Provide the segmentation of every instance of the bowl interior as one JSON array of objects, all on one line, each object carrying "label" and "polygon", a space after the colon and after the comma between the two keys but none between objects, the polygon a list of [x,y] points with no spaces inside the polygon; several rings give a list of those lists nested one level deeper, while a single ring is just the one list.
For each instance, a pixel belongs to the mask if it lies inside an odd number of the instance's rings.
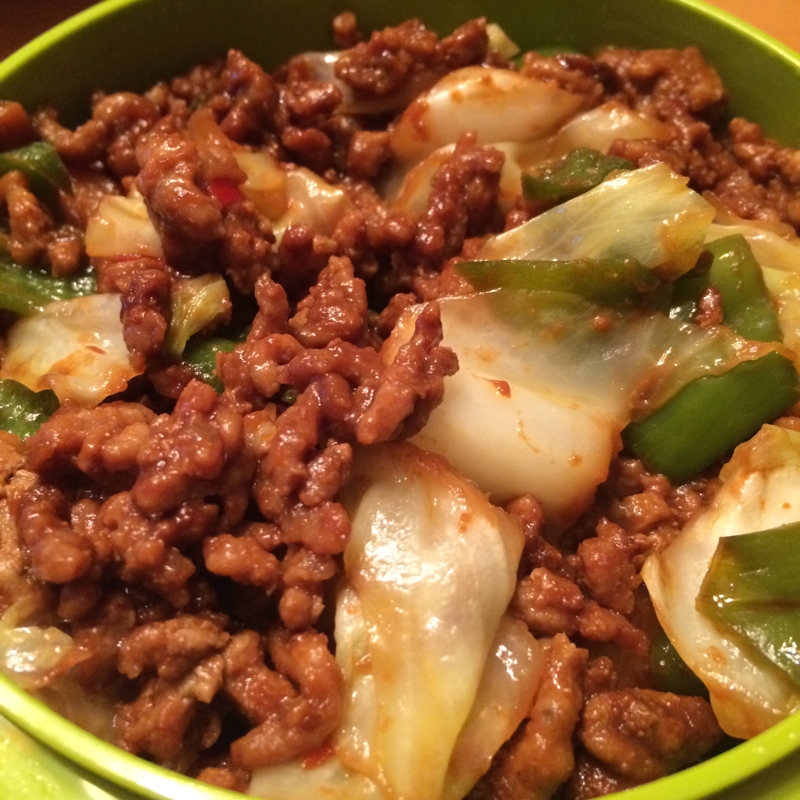
[{"label": "bowl interior", "polygon": [[[458,0],[434,5],[427,0],[396,0],[389,5],[377,0],[304,0],[294,3],[258,0],[107,0],[43,35],[0,64],[0,98],[20,100],[29,109],[50,101],[58,106],[66,123],[77,124],[88,112],[88,97],[95,88],[140,90],[235,46],[269,69],[299,51],[331,48],[330,20],[344,9],[355,12],[364,31],[416,17],[443,34],[470,18],[483,15],[500,24],[523,49],[541,48],[592,51],[609,43],[633,47],[698,46],[721,75],[731,95],[731,112],[761,123],[764,132],[788,145],[800,146],[800,56],[747,25],[697,0],[492,0]],[[26,731],[82,767],[124,788],[150,798],[232,798],[240,795],[208,788],[117,750],[62,719],[0,676],[0,711]],[[768,767],[800,746],[799,715],[720,756],[668,778],[625,793],[626,800],[644,800],[665,797],[687,800],[711,795]]]}]

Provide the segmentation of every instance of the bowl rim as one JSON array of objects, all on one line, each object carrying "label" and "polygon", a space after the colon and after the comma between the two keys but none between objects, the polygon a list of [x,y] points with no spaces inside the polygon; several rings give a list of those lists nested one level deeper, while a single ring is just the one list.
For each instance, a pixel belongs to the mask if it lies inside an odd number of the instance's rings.
[{"label": "bowl rim", "polygon": [[[203,783],[152,763],[112,745],[68,720],[0,672],[0,713],[30,736],[88,772],[141,797],[156,800],[235,800],[242,794]],[[762,733],[712,758],[676,773],[608,797],[629,800],[654,800],[658,797],[669,797],[678,800],[702,800],[757,775],[800,748],[800,714],[793,714]],[[153,0],[101,0],[42,33],[0,61],[0,83],[26,66],[29,61],[44,51],[65,41],[88,25],[99,21],[131,6],[146,3]],[[800,77],[800,53],[754,25],[702,0],[661,0],[701,15],[755,42],[775,57],[791,64]]]}]

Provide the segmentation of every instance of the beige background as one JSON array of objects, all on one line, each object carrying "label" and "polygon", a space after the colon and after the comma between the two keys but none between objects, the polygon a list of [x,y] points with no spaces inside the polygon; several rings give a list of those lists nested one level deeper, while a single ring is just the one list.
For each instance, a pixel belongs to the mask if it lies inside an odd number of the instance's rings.
[{"label": "beige background", "polygon": [[[70,15],[93,4],[92,0],[0,0],[0,59],[12,52],[31,38]],[[800,0],[708,0],[713,4],[730,12],[764,30],[800,52]]]}]

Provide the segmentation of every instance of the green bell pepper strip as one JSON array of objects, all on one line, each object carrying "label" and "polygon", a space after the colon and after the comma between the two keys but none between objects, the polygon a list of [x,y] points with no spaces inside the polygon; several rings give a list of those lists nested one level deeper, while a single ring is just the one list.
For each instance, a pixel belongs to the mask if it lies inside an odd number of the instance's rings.
[{"label": "green bell pepper strip", "polygon": [[796,522],[767,530],[720,538],[696,601],[696,607],[701,614],[729,631],[736,642],[751,654],[767,660],[782,670],[796,686],[800,687],[800,591],[795,556],[800,539],[800,523]]},{"label": "green bell pepper strip", "polygon": [[216,374],[216,355],[220,352],[231,352],[240,342],[222,337],[207,337],[205,338],[190,339],[183,352],[183,362],[190,367],[198,378],[210,384],[219,394],[225,389]]},{"label": "green bell pepper strip", "polygon": [[668,286],[636,259],[609,258],[605,259],[583,259],[559,261],[507,260],[466,262],[457,265],[456,270],[478,290],[483,291],[499,288],[562,292],[578,295],[587,301],[618,308],[641,305],[645,302],[662,306]]},{"label": "green bell pepper strip", "polygon": [[701,696],[708,697],[708,690],[700,679],[691,671],[672,644],[667,635],[662,629],[656,636],[653,641],[650,652],[650,671],[656,690],[690,696]]},{"label": "green bell pepper strip", "polygon": [[577,148],[566,155],[552,167],[544,169],[540,174],[522,173],[522,188],[525,199],[531,201],[543,201],[554,204],[562,202],[584,193],[597,186],[612,172],[619,170],[629,170],[634,168],[634,164],[626,159],[607,156],[591,148]]},{"label": "green bell pepper strip", "polygon": [[22,267],[6,257],[0,255],[0,308],[23,316],[27,316],[42,310],[48,303],[96,293],[96,281],[92,272],[84,271],[67,278],[57,278],[38,270]]},{"label": "green bell pepper strip", "polygon": [[706,287],[713,286],[720,293],[724,322],[744,338],[757,341],[782,341],[783,337],[774,303],[766,286],[761,268],[754,256],[750,246],[741,234],[719,239],[706,245],[705,249],[713,258],[710,268],[702,277],[690,276],[677,280],[675,285],[676,293],[673,303],[675,307],[674,317],[691,319],[696,311],[700,295]]},{"label": "green bell pepper strip", "polygon": [[[689,384],[660,408],[645,418],[630,423],[623,432],[623,445],[650,468],[667,476],[674,483],[682,483],[693,478],[740,443],[756,433],[762,424],[773,420],[800,399],[800,382],[793,361],[777,352],[772,352],[754,361],[740,363],[726,374],[701,378]],[[776,310],[764,282],[761,270],[744,238],[738,235],[718,240],[707,247],[715,259],[706,274],[694,274],[677,281],[671,316],[679,318],[693,317],[701,293],[709,285],[720,292],[724,323],[744,338],[757,341],[782,341],[782,335]]]},{"label": "green bell pepper strip", "polygon": [[49,390],[35,392],[22,384],[10,379],[0,379],[0,429],[16,435],[23,439],[33,434],[46,419],[50,417],[59,406],[58,400],[55,394]]},{"label": "green bell pepper strip", "polygon": [[743,337],[754,341],[783,341],[783,335],[774,303],[765,283],[761,268],[754,256],[751,248],[743,236],[736,235],[714,241],[705,247],[715,256],[708,274],[709,281],[719,290],[725,323]]},{"label": "green bell pepper strip", "polygon": [[644,461],[648,468],[664,474],[676,485],[691,480],[738,444],[754,435],[764,423],[773,420],[800,399],[800,389],[797,372],[792,361],[778,352],[771,352],[758,359],[740,363],[725,374],[700,378],[686,385],[660,408],[647,417],[627,425],[622,434],[624,447]]},{"label": "green bell pepper strip", "polygon": [[37,142],[20,148],[0,153],[0,175],[16,170],[20,171],[26,176],[30,190],[41,200],[55,209],[58,204],[58,191],[72,194],[72,186],[69,174],[59,155],[51,144],[46,142]]}]

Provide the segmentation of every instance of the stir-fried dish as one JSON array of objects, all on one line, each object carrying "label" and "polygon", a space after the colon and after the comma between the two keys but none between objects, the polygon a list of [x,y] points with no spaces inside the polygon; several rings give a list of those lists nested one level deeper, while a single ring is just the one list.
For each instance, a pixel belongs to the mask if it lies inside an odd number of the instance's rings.
[{"label": "stir-fried dish", "polygon": [[333,50],[300,54],[270,73],[238,51],[139,93],[97,91],[89,120],[71,130],[53,109],[0,102],[0,301],[3,341],[0,381],[0,664],[4,673],[65,716],[133,754],[216,785],[276,800],[322,797],[373,800],[580,800],[639,785],[711,757],[788,716],[800,703],[795,545],[800,535],[800,392],[796,364],[800,332],[800,153],[764,137],[757,123],[726,118],[726,90],[698,50],[608,50],[592,55],[521,53],[503,31],[479,18],[441,39],[416,20],[362,38],[352,13],[335,18]]}]

